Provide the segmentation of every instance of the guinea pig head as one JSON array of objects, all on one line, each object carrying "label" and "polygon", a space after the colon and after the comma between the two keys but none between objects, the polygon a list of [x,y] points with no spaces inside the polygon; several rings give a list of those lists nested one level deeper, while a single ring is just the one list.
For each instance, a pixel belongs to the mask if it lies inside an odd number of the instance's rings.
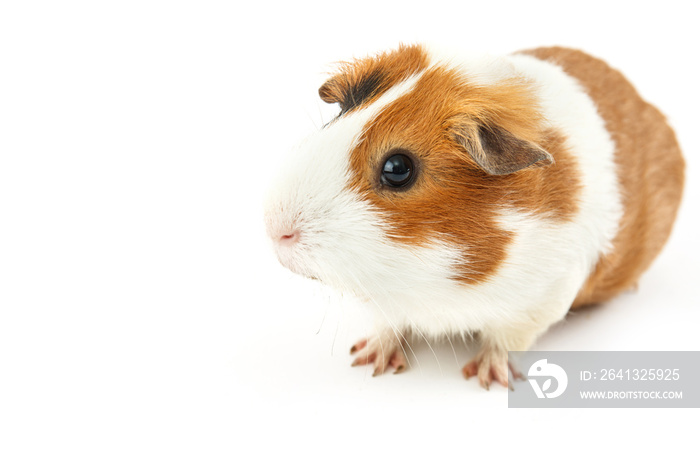
[{"label": "guinea pig head", "polygon": [[365,297],[397,290],[429,287],[445,280],[471,284],[487,279],[504,259],[510,234],[498,227],[497,208],[525,202],[518,193],[533,180],[531,175],[552,162],[545,134],[534,94],[529,84],[503,73],[487,79],[482,75],[474,77],[445,62],[434,60],[421,46],[414,46],[345,64],[318,90],[323,102],[340,104],[340,114],[302,144],[281,172],[281,176],[267,200],[265,216],[267,230],[281,263],[295,272]]}]

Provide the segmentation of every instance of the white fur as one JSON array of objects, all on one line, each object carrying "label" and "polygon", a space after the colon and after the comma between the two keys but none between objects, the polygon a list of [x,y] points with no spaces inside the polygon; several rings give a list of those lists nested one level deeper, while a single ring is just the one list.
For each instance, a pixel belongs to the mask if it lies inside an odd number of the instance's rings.
[{"label": "white fur", "polygon": [[[412,89],[421,75],[415,75],[387,92],[366,109],[350,113],[335,120],[301,144],[295,158],[290,158],[266,203],[266,222],[269,235],[275,238],[295,230],[300,230],[300,241],[291,248],[274,242],[278,256],[283,265],[300,274],[317,278],[330,285],[365,296],[377,292],[369,289],[373,283],[386,281],[394,271],[386,256],[393,254],[393,243],[388,240],[383,227],[386,223],[378,212],[356,194],[346,190],[350,177],[349,154],[361,138],[363,128],[384,106]],[[455,256],[451,250],[449,256]]]},{"label": "white fur", "polygon": [[431,44],[426,48],[430,58],[431,66],[437,66],[458,69],[461,73],[471,84],[483,85],[490,85],[496,82],[511,78],[517,77],[518,73],[512,63],[503,57],[484,53],[468,52],[440,45]]},{"label": "white fur", "polygon": [[513,233],[506,260],[492,277],[478,285],[466,285],[454,279],[469,245],[459,250],[445,238],[435,237],[427,247],[407,247],[392,240],[386,235],[384,214],[346,188],[349,180],[349,155],[362,136],[362,128],[391,101],[411,90],[419,75],[396,86],[366,109],[350,113],[332,123],[304,143],[269,202],[266,214],[268,229],[273,236],[286,228],[300,228],[302,232],[299,244],[292,248],[277,248],[281,262],[294,271],[318,278],[329,285],[364,296],[386,326],[401,332],[412,329],[424,336],[440,337],[445,335],[482,331],[510,349],[524,349],[550,325],[563,317],[601,254],[607,251],[617,231],[622,212],[619,189],[613,161],[614,145],[593,103],[577,82],[556,66],[528,56],[488,57],[449,59],[442,53],[431,51],[434,64],[451,64],[470,78],[485,85],[518,75],[535,83],[547,123],[567,136],[568,150],[576,158],[583,180],[579,212],[572,221],[563,223],[509,206],[501,206],[499,220],[502,228]]}]

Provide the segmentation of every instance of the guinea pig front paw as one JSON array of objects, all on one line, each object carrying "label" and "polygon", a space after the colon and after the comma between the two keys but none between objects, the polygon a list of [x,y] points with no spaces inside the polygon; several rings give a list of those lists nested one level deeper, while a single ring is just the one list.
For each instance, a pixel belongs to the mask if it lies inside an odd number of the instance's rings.
[{"label": "guinea pig front paw", "polygon": [[407,361],[403,346],[404,340],[402,336],[398,336],[392,331],[383,332],[374,337],[368,339],[364,339],[355,344],[350,351],[350,355],[357,355],[351,366],[374,364],[374,369],[373,376],[381,375],[390,367],[395,368],[394,375],[403,372],[407,367]]},{"label": "guinea pig front paw", "polygon": [[504,350],[482,348],[475,358],[465,365],[462,370],[464,376],[468,379],[476,375],[481,386],[488,390],[491,384],[494,380],[506,387],[509,387],[508,375],[510,370],[513,374],[514,380],[523,376],[513,368],[508,362],[508,353]]}]

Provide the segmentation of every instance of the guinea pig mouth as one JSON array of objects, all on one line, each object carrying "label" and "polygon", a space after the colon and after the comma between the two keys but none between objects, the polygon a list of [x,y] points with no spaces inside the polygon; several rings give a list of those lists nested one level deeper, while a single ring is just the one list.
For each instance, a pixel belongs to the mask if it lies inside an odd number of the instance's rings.
[{"label": "guinea pig mouth", "polygon": [[316,276],[308,271],[307,268],[302,265],[298,259],[295,259],[295,257],[287,251],[277,249],[277,257],[280,264],[294,273],[302,276],[308,278],[315,280],[319,280]]},{"label": "guinea pig mouth", "polygon": [[301,275],[303,275],[301,268],[297,265],[295,261],[286,255],[278,252],[277,257],[280,264],[294,273]]}]

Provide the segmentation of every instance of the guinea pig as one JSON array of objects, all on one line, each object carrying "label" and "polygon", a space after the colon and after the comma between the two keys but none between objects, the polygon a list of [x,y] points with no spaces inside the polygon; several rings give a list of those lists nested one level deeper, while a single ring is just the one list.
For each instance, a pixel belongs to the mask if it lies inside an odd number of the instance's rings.
[{"label": "guinea pig", "polygon": [[477,335],[481,346],[474,359],[463,367],[465,377],[476,376],[485,389],[494,381],[508,386],[508,351],[527,350],[551,325],[564,318],[570,309],[602,302],[634,286],[668,239],[682,195],[685,164],[675,136],[661,112],[642,99],[621,73],[581,51],[558,47],[532,49],[501,57],[452,54],[421,45],[402,45],[395,50],[341,64],[318,91],[323,102],[339,104],[340,114],[299,145],[265,203],[265,225],[281,264],[297,273],[362,298],[376,313],[376,333],[358,342],[350,351],[357,355],[353,364],[373,364],[375,376],[393,367],[398,373],[407,367],[405,348],[408,334],[427,339]]}]

